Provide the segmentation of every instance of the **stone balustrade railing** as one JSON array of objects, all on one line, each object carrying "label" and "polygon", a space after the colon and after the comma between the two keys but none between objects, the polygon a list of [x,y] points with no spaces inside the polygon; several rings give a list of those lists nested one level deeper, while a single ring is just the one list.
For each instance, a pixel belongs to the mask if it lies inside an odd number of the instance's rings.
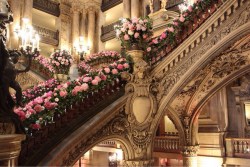
[{"label": "stone balustrade railing", "polygon": [[59,43],[59,31],[57,30],[58,31],[53,31],[49,29],[42,27],[41,27],[37,25],[33,25],[34,29],[36,30],[40,37],[41,42],[52,45],[57,46]]},{"label": "stone balustrade railing", "polygon": [[106,85],[103,89],[93,92],[91,92],[85,97],[80,101],[70,107],[65,109],[65,112],[61,113],[55,112],[53,114],[53,122],[46,122],[41,128],[37,130],[33,129],[29,129],[26,140],[22,143],[22,147],[19,158],[19,165],[35,166],[39,162],[40,158],[44,156],[53,149],[53,146],[62,141],[64,137],[67,137],[71,132],[94,116],[101,111],[115,100],[124,94],[124,90],[125,82],[120,82],[114,81],[113,83]]},{"label": "stone balustrade railing", "polygon": [[227,138],[225,139],[226,143],[226,153],[228,157],[233,157],[246,158],[250,158],[250,139],[244,138]]},{"label": "stone balustrade railing", "polygon": [[114,25],[121,23],[119,22],[121,21],[117,21],[111,24],[106,26],[102,26],[101,29],[101,41],[104,42],[105,42],[111,39],[115,38],[116,35],[114,29]]},{"label": "stone balustrade railing", "polygon": [[[193,25],[193,32],[187,38],[187,35],[184,39],[180,39],[179,44],[181,43],[181,45],[179,45],[175,48],[168,49],[168,48],[163,52],[159,53],[160,57],[168,57],[165,59],[160,59],[154,63],[154,67],[155,67],[152,72],[153,74],[158,73],[166,73],[177,66],[196,48],[205,40],[216,30],[220,27],[220,25],[230,18],[230,17],[239,7],[243,5],[244,1],[245,0],[233,0],[231,1],[226,1],[221,5],[220,10],[215,11],[213,14],[211,13],[208,15],[204,15],[202,16],[203,20],[197,20],[197,24]],[[209,9],[208,12],[210,11]]]},{"label": "stone balustrade railing", "polygon": [[104,141],[98,144],[98,146],[109,147],[116,147],[116,142],[112,140],[108,140]]},{"label": "stone balustrade railing", "polygon": [[55,16],[59,17],[60,13],[60,9],[59,6],[60,4],[50,0],[33,0],[33,6],[34,8],[50,14]]},{"label": "stone balustrade railing", "polygon": [[163,137],[156,137],[154,141],[154,150],[155,152],[159,152],[176,153],[180,153],[180,146],[179,137],[177,136],[165,136]]}]

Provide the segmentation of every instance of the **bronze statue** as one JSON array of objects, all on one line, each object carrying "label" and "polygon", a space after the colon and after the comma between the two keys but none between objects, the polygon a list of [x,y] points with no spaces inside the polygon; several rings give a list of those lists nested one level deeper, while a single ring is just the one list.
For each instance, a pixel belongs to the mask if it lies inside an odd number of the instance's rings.
[{"label": "bronze statue", "polygon": [[19,106],[23,107],[23,105],[21,101],[22,99],[22,90],[19,84],[16,80],[16,76],[20,73],[27,72],[31,69],[30,68],[32,58],[33,57],[29,56],[29,63],[27,67],[23,70],[20,70],[15,68],[15,64],[18,62],[19,58],[22,55],[16,50],[12,50],[10,51],[9,52],[9,56],[10,56],[5,67],[3,75],[3,80],[5,87],[5,92],[7,95],[7,102],[9,106],[9,107],[13,108],[15,105],[15,103],[11,96],[11,95],[9,92],[9,87],[13,88],[16,92],[16,104]]},{"label": "bronze statue", "polygon": [[[7,73],[6,72],[5,70],[9,68],[8,67],[10,55],[7,49],[6,48],[6,24],[7,24],[13,21],[12,13],[10,9],[10,7],[7,1],[8,0],[0,0],[1,4],[0,19],[0,93],[1,97],[0,102],[0,122],[3,123],[11,123],[11,122],[15,124],[15,127],[16,133],[25,133],[25,130],[18,116],[18,115],[13,112],[13,106],[11,106],[9,100],[8,86],[7,82],[5,79],[9,76],[3,75]],[[19,89],[18,92],[20,91]]]}]

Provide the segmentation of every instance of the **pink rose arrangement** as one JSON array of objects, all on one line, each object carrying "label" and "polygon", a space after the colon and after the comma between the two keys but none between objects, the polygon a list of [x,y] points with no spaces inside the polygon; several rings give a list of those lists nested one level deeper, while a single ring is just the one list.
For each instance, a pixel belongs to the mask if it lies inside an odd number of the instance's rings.
[{"label": "pink rose arrangement", "polygon": [[61,74],[68,74],[70,67],[73,62],[73,60],[71,56],[68,51],[62,50],[64,51],[57,51],[53,53],[50,57],[50,61],[54,68],[56,72],[56,73]]},{"label": "pink rose arrangement", "polygon": [[144,18],[131,18],[133,19],[125,18],[121,19],[121,21],[119,25],[115,25],[114,28],[116,32],[117,38],[121,40],[122,44],[126,49],[130,49],[134,46],[140,47],[138,48],[141,49],[146,49],[148,44],[148,42],[151,38],[153,34],[152,27],[152,20],[148,17]]}]

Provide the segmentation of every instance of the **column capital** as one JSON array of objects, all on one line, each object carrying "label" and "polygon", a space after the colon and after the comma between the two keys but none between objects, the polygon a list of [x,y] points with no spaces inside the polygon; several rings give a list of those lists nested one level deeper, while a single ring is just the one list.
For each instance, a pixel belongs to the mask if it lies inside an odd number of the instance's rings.
[{"label": "column capital", "polygon": [[190,157],[197,156],[197,153],[199,149],[199,145],[195,145],[193,146],[183,146],[182,154],[185,156]]}]

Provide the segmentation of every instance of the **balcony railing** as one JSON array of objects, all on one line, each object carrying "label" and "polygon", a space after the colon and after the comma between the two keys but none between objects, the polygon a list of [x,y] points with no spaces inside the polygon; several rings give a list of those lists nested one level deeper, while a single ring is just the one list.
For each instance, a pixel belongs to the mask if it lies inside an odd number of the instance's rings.
[{"label": "balcony railing", "polygon": [[108,141],[104,141],[98,144],[98,146],[105,147],[112,147],[116,148],[116,142],[111,140],[106,140]]},{"label": "balcony railing", "polygon": [[54,2],[50,0],[33,0],[33,6],[34,8],[50,14],[55,16],[59,17],[60,13],[59,3]]},{"label": "balcony railing", "polygon": [[102,26],[101,29],[101,41],[104,42],[105,42],[114,38],[115,38],[115,34],[116,36],[114,29],[114,25],[119,24],[120,21],[117,21],[111,24],[106,26]]},{"label": "balcony railing", "polygon": [[170,136],[166,137],[156,137],[154,141],[154,151],[159,152],[176,153],[180,153],[180,146],[179,137],[177,136]]},{"label": "balcony railing", "polygon": [[102,0],[102,4],[101,8],[102,12],[106,11],[111,8],[123,2],[123,0]]},{"label": "balcony railing", "polygon": [[59,31],[57,30],[58,31],[54,31],[44,28],[45,27],[40,27],[36,25],[33,25],[34,29],[36,30],[39,35],[41,39],[41,42],[44,43],[49,44],[55,46],[57,46],[59,43]]},{"label": "balcony railing", "polygon": [[250,158],[250,138],[226,138],[226,153],[228,157],[232,157],[245,158]]}]

